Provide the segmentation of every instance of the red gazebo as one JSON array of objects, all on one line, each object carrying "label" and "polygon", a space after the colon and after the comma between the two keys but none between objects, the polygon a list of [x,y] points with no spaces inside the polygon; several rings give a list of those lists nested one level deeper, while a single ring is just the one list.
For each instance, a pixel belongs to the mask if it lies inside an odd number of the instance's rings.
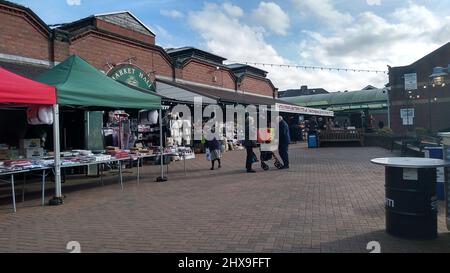
[{"label": "red gazebo", "polygon": [[12,103],[26,105],[52,105],[56,104],[56,94],[55,87],[41,83],[13,73],[1,67],[0,68],[0,104],[6,103],[8,104]]}]

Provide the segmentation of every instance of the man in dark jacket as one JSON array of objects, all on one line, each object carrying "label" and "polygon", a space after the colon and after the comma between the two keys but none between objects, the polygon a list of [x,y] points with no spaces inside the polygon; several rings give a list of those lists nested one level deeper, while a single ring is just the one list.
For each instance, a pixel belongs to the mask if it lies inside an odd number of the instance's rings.
[{"label": "man in dark jacket", "polygon": [[288,147],[291,141],[290,136],[289,127],[287,123],[285,122],[281,116],[278,117],[279,131],[279,141],[278,150],[281,158],[283,162],[283,166],[282,169],[289,169],[289,164]]},{"label": "man in dark jacket", "polygon": [[246,168],[247,172],[252,173],[256,172],[252,169],[252,165],[255,161],[254,160],[254,155],[253,148],[257,146],[256,139],[253,139],[256,134],[256,125],[253,118],[249,116],[247,116],[245,120],[245,139],[243,143],[243,145],[246,149],[247,154],[246,157]]}]

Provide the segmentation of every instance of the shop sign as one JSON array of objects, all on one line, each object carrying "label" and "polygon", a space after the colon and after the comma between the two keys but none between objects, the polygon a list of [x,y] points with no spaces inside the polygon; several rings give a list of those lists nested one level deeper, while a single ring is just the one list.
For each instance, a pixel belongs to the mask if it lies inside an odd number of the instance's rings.
[{"label": "shop sign", "polygon": [[415,73],[411,73],[407,74],[404,74],[405,88],[406,91],[413,90],[417,90],[417,74]]},{"label": "shop sign", "polygon": [[335,112],[331,111],[325,110],[307,107],[293,105],[277,103],[276,102],[275,109],[280,112],[284,112],[302,114],[313,115],[324,116],[328,116],[333,117]]},{"label": "shop sign", "polygon": [[144,71],[138,67],[134,65],[130,64],[123,64],[115,66],[106,74],[110,77],[115,80],[126,83],[130,85],[145,89],[154,91],[154,83]]}]

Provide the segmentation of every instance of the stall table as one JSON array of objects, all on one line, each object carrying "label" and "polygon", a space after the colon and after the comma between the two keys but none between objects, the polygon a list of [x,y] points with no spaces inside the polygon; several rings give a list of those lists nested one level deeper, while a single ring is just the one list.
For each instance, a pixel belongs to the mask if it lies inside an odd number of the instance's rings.
[{"label": "stall table", "polygon": [[15,170],[11,171],[8,171],[0,172],[0,176],[10,176],[10,180],[4,180],[0,179],[1,182],[5,182],[6,183],[11,184],[12,196],[13,207],[13,211],[16,212],[16,207],[15,192],[15,188],[14,175],[19,174],[26,173],[30,171],[28,170]]}]

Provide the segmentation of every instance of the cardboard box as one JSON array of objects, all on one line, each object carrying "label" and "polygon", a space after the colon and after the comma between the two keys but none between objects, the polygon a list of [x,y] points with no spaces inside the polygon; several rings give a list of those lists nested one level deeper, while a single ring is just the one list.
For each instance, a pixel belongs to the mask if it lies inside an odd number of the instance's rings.
[{"label": "cardboard box", "polygon": [[0,160],[11,160],[19,158],[19,154],[18,150],[2,149],[0,149]]},{"label": "cardboard box", "polygon": [[44,149],[39,147],[40,148],[27,148],[22,150],[22,154],[25,158],[29,159],[30,158],[38,158],[43,157],[44,153]]},{"label": "cardboard box", "polygon": [[39,138],[36,138],[32,139],[20,139],[19,146],[21,150],[23,150],[29,148],[37,148],[41,147],[41,142]]}]

